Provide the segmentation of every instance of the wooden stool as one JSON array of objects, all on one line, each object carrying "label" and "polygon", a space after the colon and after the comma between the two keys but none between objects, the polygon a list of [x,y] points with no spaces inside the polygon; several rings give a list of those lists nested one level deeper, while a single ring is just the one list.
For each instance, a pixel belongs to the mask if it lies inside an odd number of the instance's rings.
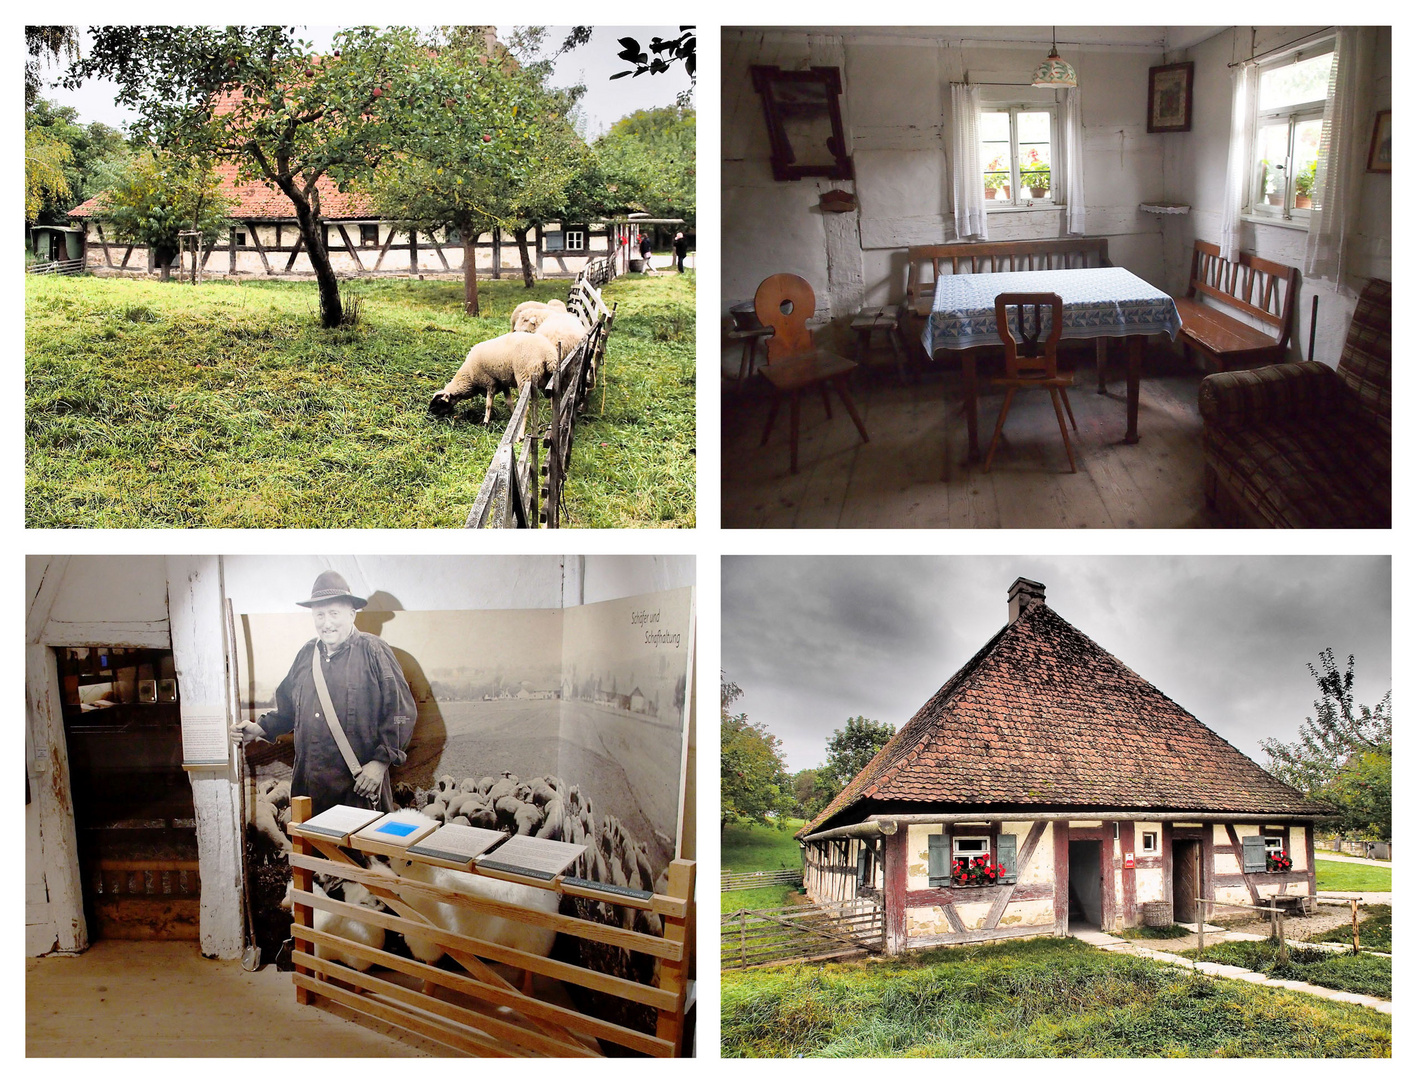
[{"label": "wooden stool", "polygon": [[903,383],[906,376],[906,355],[899,323],[899,308],[895,305],[865,308],[851,320],[850,327],[857,335],[856,352],[858,361],[864,365],[871,346],[871,337],[875,332],[885,333],[895,356],[898,372]]}]

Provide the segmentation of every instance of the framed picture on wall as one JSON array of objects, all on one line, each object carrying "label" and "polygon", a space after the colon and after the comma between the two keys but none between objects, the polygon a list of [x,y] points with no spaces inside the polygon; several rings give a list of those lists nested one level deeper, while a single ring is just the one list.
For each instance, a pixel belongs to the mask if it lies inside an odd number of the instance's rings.
[{"label": "framed picture on wall", "polygon": [[1187,132],[1191,129],[1192,113],[1194,62],[1179,63],[1149,68],[1147,131],[1153,133]]},{"label": "framed picture on wall", "polygon": [[1391,110],[1380,110],[1376,115],[1370,145],[1367,167],[1367,172],[1391,173]]}]

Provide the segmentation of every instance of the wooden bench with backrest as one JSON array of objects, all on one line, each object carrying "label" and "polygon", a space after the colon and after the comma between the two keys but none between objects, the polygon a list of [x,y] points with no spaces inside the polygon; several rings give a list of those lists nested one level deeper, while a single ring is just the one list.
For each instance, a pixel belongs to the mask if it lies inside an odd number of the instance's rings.
[{"label": "wooden bench with backrest", "polygon": [[[1243,253],[1236,262],[1222,259],[1218,245],[1196,240],[1187,295],[1175,301],[1182,320],[1181,339],[1188,352],[1193,346],[1225,371],[1231,367],[1283,362],[1287,350],[1299,269]],[[1264,324],[1260,328],[1226,313],[1225,307],[1244,313]]]}]

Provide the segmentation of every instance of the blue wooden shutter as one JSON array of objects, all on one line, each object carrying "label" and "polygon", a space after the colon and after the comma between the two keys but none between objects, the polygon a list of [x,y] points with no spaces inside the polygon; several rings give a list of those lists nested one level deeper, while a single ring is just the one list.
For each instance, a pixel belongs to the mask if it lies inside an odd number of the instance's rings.
[{"label": "blue wooden shutter", "polygon": [[940,834],[929,834],[928,839],[928,870],[930,887],[948,887],[951,881],[950,850],[947,836]]},{"label": "blue wooden shutter", "polygon": [[1264,873],[1266,869],[1266,856],[1263,836],[1246,836],[1242,839],[1243,859],[1243,873]]},{"label": "blue wooden shutter", "polygon": [[1006,871],[1000,881],[1005,884],[1011,884],[1017,882],[1017,836],[1011,833],[1000,833],[997,839],[997,852],[995,861],[1004,867]]}]

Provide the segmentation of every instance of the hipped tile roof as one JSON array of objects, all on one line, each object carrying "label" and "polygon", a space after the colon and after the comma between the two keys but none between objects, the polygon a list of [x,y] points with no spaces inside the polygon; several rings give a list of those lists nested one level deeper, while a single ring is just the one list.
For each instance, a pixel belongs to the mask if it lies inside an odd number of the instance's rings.
[{"label": "hipped tile roof", "polygon": [[[914,812],[962,810],[977,807],[1070,807],[1315,815],[1325,810],[1275,778],[1035,597],[928,701],[819,816],[796,834],[803,837],[864,800],[874,813],[889,813],[894,802]],[[841,825],[864,815],[843,815]]]}]

